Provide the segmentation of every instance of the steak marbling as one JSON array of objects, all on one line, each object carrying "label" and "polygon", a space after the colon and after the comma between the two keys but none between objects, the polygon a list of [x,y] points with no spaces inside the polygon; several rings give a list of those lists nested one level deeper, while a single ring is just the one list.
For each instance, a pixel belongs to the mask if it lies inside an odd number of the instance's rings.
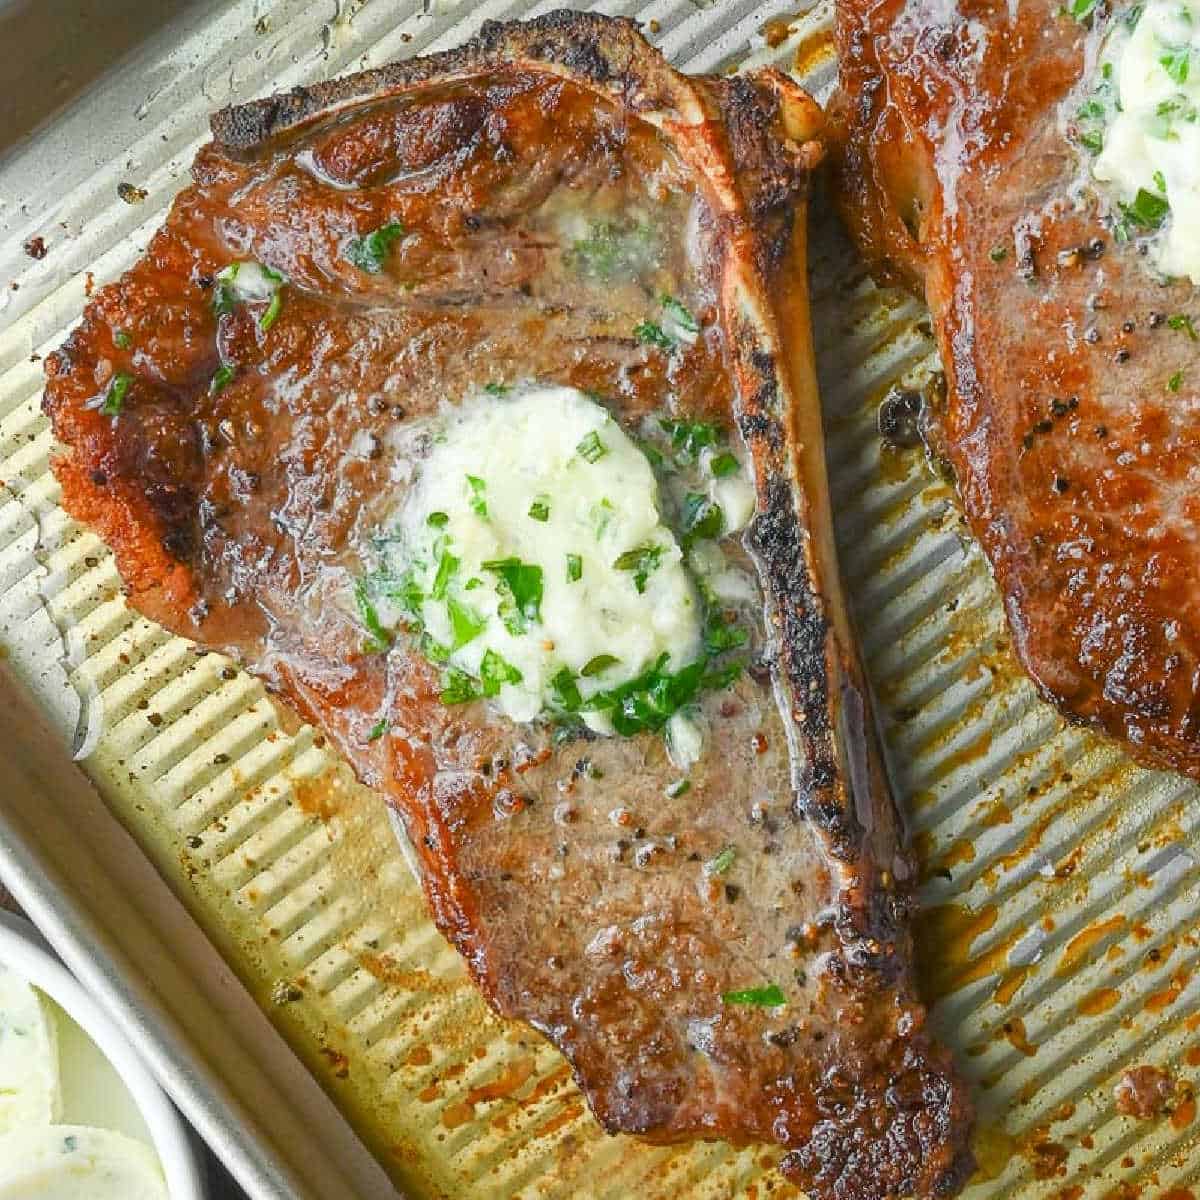
[{"label": "steak marbling", "polygon": [[[234,654],[295,709],[321,726],[403,817],[432,914],[496,1010],[531,1023],[563,1051],[601,1124],[661,1141],[711,1137],[780,1144],[784,1170],[820,1199],[947,1195],[966,1177],[970,1105],[945,1051],[931,1040],[915,990],[907,919],[912,875],[878,757],[869,703],[844,612],[832,546],[806,308],[804,206],[809,170],[821,156],[819,111],[779,74],[689,80],[671,70],[628,21],[561,13],[523,25],[490,25],[466,47],[218,113],[187,188],[140,262],[89,304],[82,324],[49,362],[45,407],[65,448],[56,466],[67,506],[113,544],[133,604],[172,630]],[[626,429],[653,412],[717,421],[739,434],[754,464],[759,509],[746,537],[726,547],[756,580],[747,671],[701,703],[711,734],[684,791],[659,736],[557,738],[548,724],[513,725],[483,700],[451,708],[440,702],[436,670],[402,637],[385,654],[364,652],[362,626],[344,599],[361,573],[372,535],[404,499],[407,475],[397,465],[423,450],[419,431],[447,400],[522,377],[570,385],[600,397]],[[663,237],[652,292],[634,281],[596,283],[572,268],[563,243],[564,214],[611,221],[630,211],[654,212]],[[253,258],[286,277],[282,307],[270,324],[253,305],[214,310],[214,280],[229,261]],[[704,316],[702,336],[676,354],[629,336],[662,288]],[[377,272],[347,260],[347,242],[392,223],[404,231]],[[782,1007],[724,1004],[723,993],[773,984],[786,994]],[[737,859],[723,875],[705,866],[730,845]],[[122,396],[102,409],[122,373]]]},{"label": "steak marbling", "polygon": [[1003,595],[1017,652],[1043,695],[1072,717],[1123,740],[1143,762],[1200,776],[1200,602],[1193,584],[1198,564],[1200,428],[1195,416],[1200,351],[1168,315],[1188,312],[1196,291],[1186,280],[1165,284],[1151,275],[1135,243],[1119,244],[1095,195],[1074,196],[1087,168],[1067,135],[1082,98],[1076,90],[1095,55],[1108,7],[1084,24],[1052,0],[1020,3],[838,0],[837,21],[842,93],[838,104],[849,137],[841,168],[844,206],[861,247],[923,293],[932,311],[949,387],[945,410],[931,413],[933,444],[954,469],[967,518],[987,553]]}]

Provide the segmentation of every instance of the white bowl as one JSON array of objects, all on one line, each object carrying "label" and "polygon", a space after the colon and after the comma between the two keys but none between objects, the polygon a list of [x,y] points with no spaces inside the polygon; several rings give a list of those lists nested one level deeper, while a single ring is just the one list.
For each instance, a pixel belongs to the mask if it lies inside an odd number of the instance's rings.
[{"label": "white bowl", "polygon": [[0,960],[50,997],[85,1031],[123,1081],[138,1110],[161,1162],[171,1200],[205,1200],[204,1173],[182,1118],[126,1038],[90,996],[56,958],[31,923],[0,910]]}]

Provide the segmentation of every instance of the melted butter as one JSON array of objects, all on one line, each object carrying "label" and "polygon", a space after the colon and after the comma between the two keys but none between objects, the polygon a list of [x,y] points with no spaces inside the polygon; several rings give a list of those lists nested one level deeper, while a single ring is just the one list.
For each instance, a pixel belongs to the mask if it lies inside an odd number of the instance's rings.
[{"label": "melted butter", "polygon": [[[701,656],[702,606],[678,540],[662,518],[657,480],[645,455],[601,406],[574,388],[532,388],[504,398],[486,396],[457,408],[436,437],[399,519],[398,536],[388,545],[390,571],[397,577],[412,573],[423,597],[420,617],[431,638],[449,650],[449,665],[476,679],[486,678],[485,657],[508,664],[495,701],[508,718],[526,722],[554,704],[553,679],[564,666],[572,672],[583,699],[636,678],[666,654],[669,670],[678,670]],[[513,559],[540,574],[540,601],[515,622],[494,564]],[[690,729],[677,733],[683,760],[695,755]],[[438,575],[448,555],[456,565],[439,585]],[[585,717],[603,733],[603,717]],[[645,569],[630,566],[640,553]]]},{"label": "melted butter", "polygon": [[1100,53],[1094,94],[1079,114],[1085,126],[1104,109],[1104,125],[1084,128],[1084,145],[1097,153],[1091,173],[1112,197],[1126,233],[1147,238],[1153,263],[1166,276],[1185,276],[1200,285],[1200,0],[1150,0],[1143,7],[1115,17]]}]

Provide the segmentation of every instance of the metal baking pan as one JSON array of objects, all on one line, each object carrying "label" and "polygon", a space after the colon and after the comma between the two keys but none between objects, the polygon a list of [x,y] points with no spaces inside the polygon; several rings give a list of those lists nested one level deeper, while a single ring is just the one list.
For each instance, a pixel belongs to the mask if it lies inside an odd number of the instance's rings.
[{"label": "metal baking pan", "polygon": [[[41,356],[60,342],[92,283],[111,279],[136,257],[182,183],[212,108],[280,88],[460,42],[487,19],[532,15],[556,4],[347,0],[255,2],[0,0],[7,52],[0,74],[0,481],[0,645],[6,657],[0,718],[0,869],[65,958],[122,1018],[174,1095],[253,1196],[518,1196],[707,1197],[789,1195],[763,1147],[651,1146],[598,1131],[558,1055],[528,1031],[493,1018],[430,923],[378,799],[354,783],[310,728],[284,727],[259,686],[215,655],[202,655],[126,609],[108,551],[57,508],[49,435],[39,411]],[[1189,1196],[1200,1169],[1193,1085],[1200,1066],[1200,879],[1193,786],[1137,768],[1113,747],[1060,722],[1013,664],[997,593],[946,486],[917,450],[886,449],[877,433],[878,406],[893,390],[939,386],[927,316],[915,301],[872,284],[818,198],[813,241],[813,307],[840,544],[879,706],[895,787],[909,810],[923,866],[922,967],[937,1023],[975,1084],[981,1113],[972,1197]],[[671,60],[694,72],[776,61],[823,98],[835,80],[828,7],[730,0],[612,1],[592,7],[637,16]],[[1168,1067],[1177,1090],[1163,1119],[1138,1123],[1115,1112],[1112,1085],[1134,1063]],[[44,239],[44,259],[23,253],[30,237]]]}]

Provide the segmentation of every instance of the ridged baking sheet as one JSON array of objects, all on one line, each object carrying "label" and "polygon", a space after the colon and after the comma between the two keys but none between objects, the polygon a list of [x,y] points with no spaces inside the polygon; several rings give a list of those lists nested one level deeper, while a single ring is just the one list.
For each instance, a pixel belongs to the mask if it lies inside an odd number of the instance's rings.
[{"label": "ridged baking sheet", "polygon": [[[57,509],[48,430],[39,410],[42,356],[77,316],[90,280],[110,280],[135,258],[183,179],[212,107],[304,81],[460,42],[485,19],[531,15],[554,4],[337,2],[243,3],[159,33],[98,91],[99,103],[124,107],[107,123],[74,108],[41,134],[40,192],[29,188],[40,142],[0,168],[0,481],[0,646],[51,713],[74,732],[84,768],[396,1180],[411,1196],[747,1197],[795,1195],[770,1170],[771,1152],[714,1145],[656,1148],[599,1133],[558,1055],[532,1033],[492,1017],[428,919],[378,798],[355,784],[310,728],[285,730],[260,686],[216,655],[204,655],[126,609],[109,552]],[[895,788],[909,810],[923,869],[922,968],[937,1024],[975,1085],[980,1112],[974,1197],[1189,1197],[1200,1168],[1192,1084],[1200,1070],[1199,890],[1196,789],[1174,777],[1138,770],[1116,749],[1063,724],[1013,665],[998,595],[944,482],[918,452],[881,446],[876,412],[892,388],[936,388],[938,367],[925,311],[908,297],[875,288],[825,212],[818,212],[813,242],[813,306],[842,560],[878,702]],[[638,16],[669,58],[690,71],[777,61],[823,98],[835,79],[827,5],[663,2],[593,6]],[[1162,1119],[1142,1123],[1116,1114],[1111,1090],[1124,1067],[1145,1063],[1169,1069],[1177,1091]],[[81,171],[53,155],[90,128],[101,165]],[[33,234],[45,236],[48,255],[34,263],[19,248]],[[117,198],[123,181],[147,190],[134,205]]]}]

